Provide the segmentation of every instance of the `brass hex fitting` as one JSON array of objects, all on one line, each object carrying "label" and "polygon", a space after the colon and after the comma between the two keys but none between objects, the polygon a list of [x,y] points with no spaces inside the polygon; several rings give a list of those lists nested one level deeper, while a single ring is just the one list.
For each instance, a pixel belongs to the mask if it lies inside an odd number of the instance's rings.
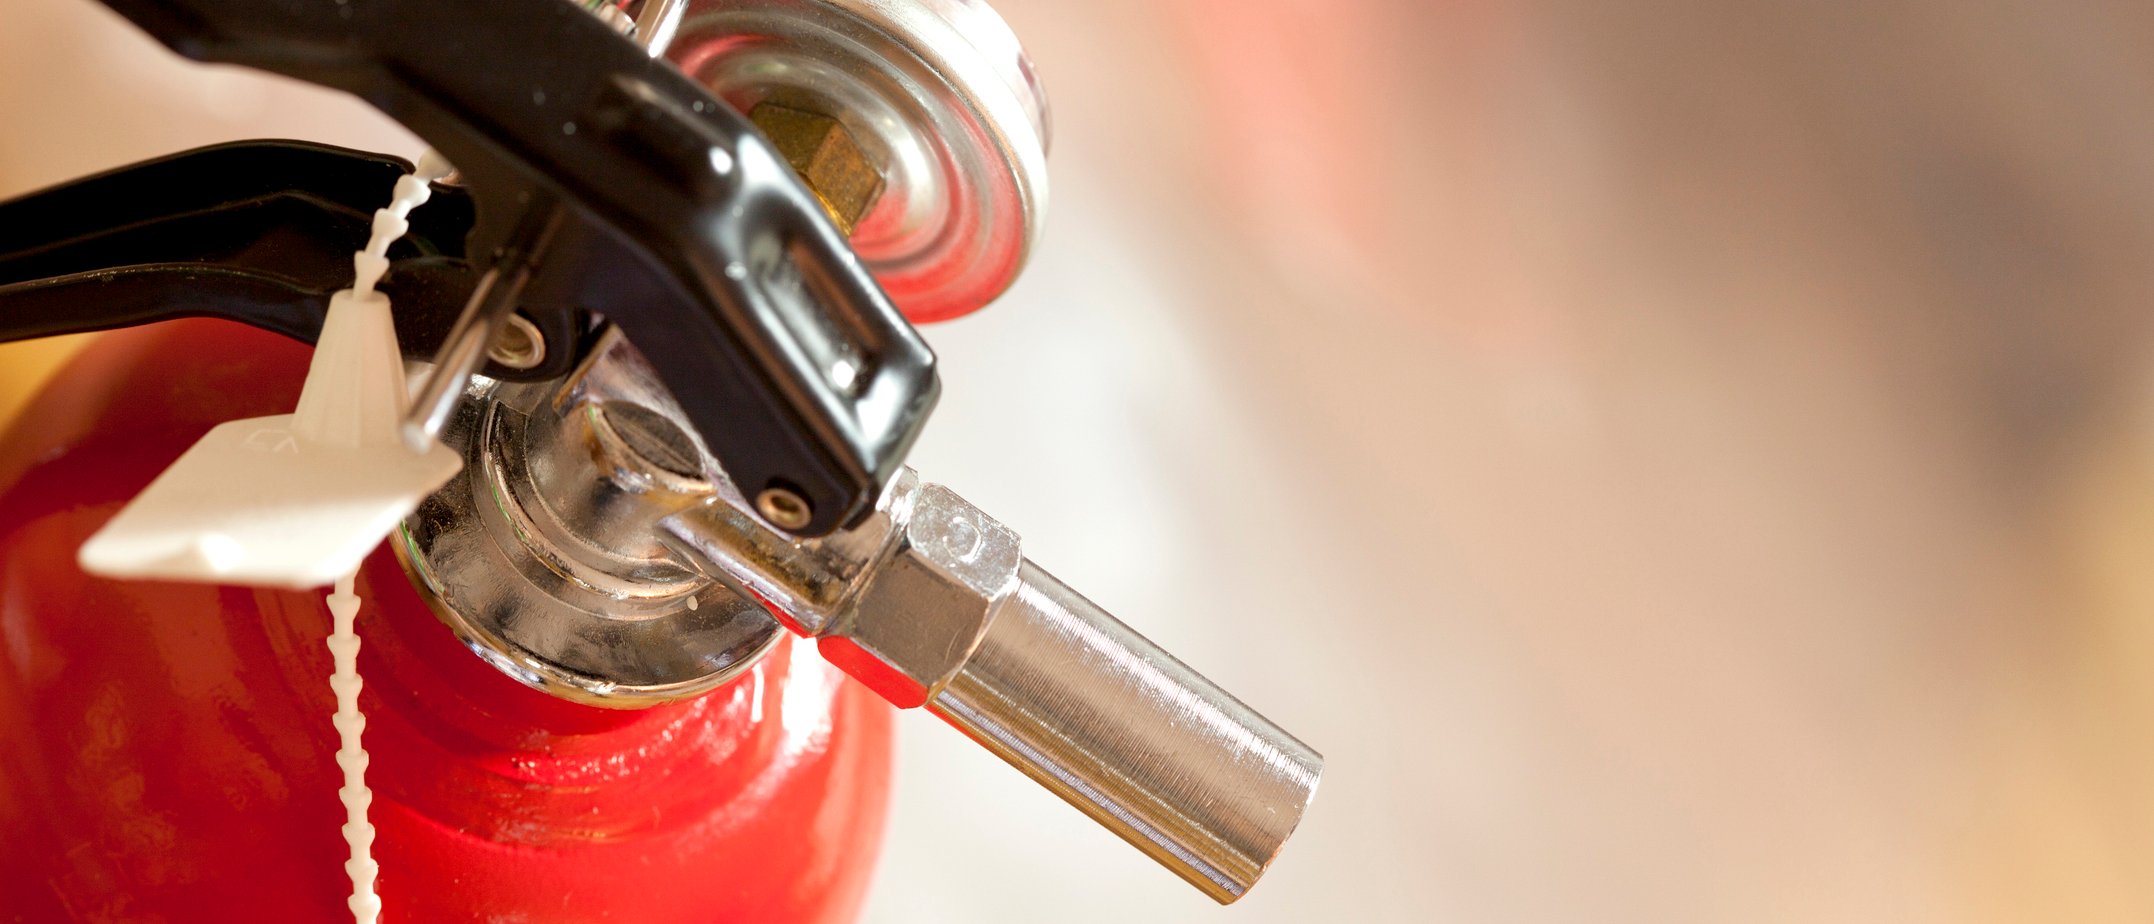
[{"label": "brass hex fitting", "polygon": [[765,101],[752,107],[749,118],[800,176],[844,234],[850,235],[859,219],[865,215],[883,189],[884,179],[877,165],[838,120],[825,115]]}]

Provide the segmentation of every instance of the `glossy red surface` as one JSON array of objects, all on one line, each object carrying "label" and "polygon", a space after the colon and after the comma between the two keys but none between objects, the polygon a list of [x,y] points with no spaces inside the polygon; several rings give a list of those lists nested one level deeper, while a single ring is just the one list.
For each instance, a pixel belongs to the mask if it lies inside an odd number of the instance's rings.
[{"label": "glossy red surface", "polygon": [[[321,594],[94,579],[75,566],[78,545],[203,432],[223,420],[289,411],[309,352],[276,336],[216,321],[183,321],[105,336],[56,379],[0,442],[0,919],[349,921],[327,647],[329,616]],[[378,552],[360,574],[363,705],[384,921],[639,921],[841,922],[856,917],[885,821],[890,747],[889,707],[790,639],[742,679],[692,702],[630,713],[577,706],[519,686],[468,654],[427,610],[392,557]]]}]

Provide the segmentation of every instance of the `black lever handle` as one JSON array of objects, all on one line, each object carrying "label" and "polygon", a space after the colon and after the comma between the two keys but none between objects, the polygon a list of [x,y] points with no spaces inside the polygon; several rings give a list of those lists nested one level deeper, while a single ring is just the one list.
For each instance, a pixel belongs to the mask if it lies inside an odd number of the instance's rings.
[{"label": "black lever handle", "polygon": [[[257,141],[210,146],[98,174],[0,202],[0,342],[107,329],[189,316],[209,316],[238,321],[310,342],[317,338],[330,294],[352,282],[352,253],[367,241],[372,211],[383,203],[385,189],[411,167],[394,158],[304,142]],[[473,204],[460,189],[443,187],[427,209],[413,215],[412,232],[391,248],[392,268],[381,287],[404,307],[396,315],[400,342],[414,358],[429,357],[474,283],[461,252],[472,222]],[[563,374],[571,361],[564,356],[556,369],[488,370],[498,375],[529,378]]]},{"label": "black lever handle", "polygon": [[620,326],[659,372],[728,474],[746,492],[780,487],[806,500],[811,513],[796,534],[817,536],[863,519],[911,446],[938,394],[932,354],[882,292],[813,198],[747,121],[694,83],[563,0],[347,0],[337,3],[278,0],[104,0],[110,6],[183,54],[203,60],[250,65],[358,94],[427,139],[459,168],[478,206],[468,254],[483,269],[533,198],[560,201],[572,217],[539,260],[526,302],[594,311]]}]

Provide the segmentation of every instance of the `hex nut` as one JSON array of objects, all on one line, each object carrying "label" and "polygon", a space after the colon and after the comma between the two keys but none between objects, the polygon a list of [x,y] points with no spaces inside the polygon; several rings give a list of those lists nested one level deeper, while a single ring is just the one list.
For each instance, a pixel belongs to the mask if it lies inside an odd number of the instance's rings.
[{"label": "hex nut", "polygon": [[751,108],[750,118],[813,192],[842,232],[849,235],[880,194],[885,182],[876,163],[837,119],[825,115],[765,101]]},{"label": "hex nut", "polygon": [[998,603],[1015,591],[1023,558],[1018,535],[942,485],[924,484],[892,554],[861,590],[850,610],[825,634],[849,643],[889,668],[888,683],[873,685],[899,705],[922,703],[960,670],[984,636]]}]

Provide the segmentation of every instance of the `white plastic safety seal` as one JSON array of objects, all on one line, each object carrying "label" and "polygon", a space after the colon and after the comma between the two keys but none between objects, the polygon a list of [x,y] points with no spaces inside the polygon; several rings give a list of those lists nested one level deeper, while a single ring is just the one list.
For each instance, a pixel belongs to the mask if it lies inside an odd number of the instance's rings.
[{"label": "white plastic safety seal", "polygon": [[105,576],[300,588],[321,587],[348,573],[424,498],[460,469],[460,455],[436,440],[414,450],[400,428],[409,397],[387,297],[372,288],[387,268],[386,248],[408,229],[407,214],[429,196],[428,182],[447,174],[447,164],[430,154],[416,174],[398,183],[393,204],[377,213],[368,249],[355,255],[355,286],[333,296],[295,414],[229,422],[211,430],[82,547],[78,558],[85,571]]},{"label": "white plastic safety seal", "polygon": [[356,570],[362,560],[418,502],[461,469],[460,455],[434,440],[413,448],[401,427],[410,398],[387,297],[374,288],[389,267],[387,248],[409,230],[408,213],[431,197],[430,184],[452,172],[447,162],[430,150],[413,173],[398,180],[389,206],[376,212],[368,245],[354,256],[355,285],[333,295],[294,414],[229,422],[211,430],[84,545],[78,557],[85,571],[110,577],[171,579],[306,588],[336,582],[326,601],[331,613],[332,691],[346,821],[341,830],[350,852],[344,867],[353,887],[347,904],[357,924],[375,924],[383,906],[375,887],[379,868],[371,853],[376,832],[368,818],[372,795],[364,780],[370,757],[361,742],[366,720],[359,706]]}]

